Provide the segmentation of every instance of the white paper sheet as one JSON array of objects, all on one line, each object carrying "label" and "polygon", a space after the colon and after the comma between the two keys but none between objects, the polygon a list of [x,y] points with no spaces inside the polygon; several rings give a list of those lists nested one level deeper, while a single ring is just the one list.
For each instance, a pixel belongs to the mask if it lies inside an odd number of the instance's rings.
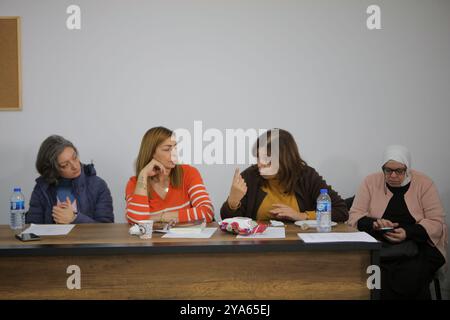
[{"label": "white paper sheet", "polygon": [[336,242],[377,242],[377,240],[368,234],[364,232],[343,232],[339,233],[335,232],[329,233],[298,233],[299,238],[303,240],[306,243],[315,243]]},{"label": "white paper sheet", "polygon": [[283,227],[268,227],[265,231],[264,233],[255,234],[247,236],[239,235],[235,238],[244,238],[265,239],[278,239],[285,238],[285,228]]},{"label": "white paper sheet", "polygon": [[284,226],[284,223],[281,221],[274,220],[270,220],[270,223],[271,227],[279,227]]},{"label": "white paper sheet", "polygon": [[47,236],[66,235],[72,230],[75,225],[73,224],[64,225],[44,224],[31,224],[29,228],[22,232],[25,233],[33,233],[39,236]]},{"label": "white paper sheet", "polygon": [[209,238],[214,234],[217,229],[218,228],[205,228],[204,230],[199,233],[200,232],[190,233],[171,233],[170,231],[165,234],[162,238],[193,238],[197,239],[204,238]]},{"label": "white paper sheet", "polygon": [[179,228],[175,227],[173,227],[167,232],[170,232],[172,234],[199,234],[206,228],[194,227],[183,227]]}]

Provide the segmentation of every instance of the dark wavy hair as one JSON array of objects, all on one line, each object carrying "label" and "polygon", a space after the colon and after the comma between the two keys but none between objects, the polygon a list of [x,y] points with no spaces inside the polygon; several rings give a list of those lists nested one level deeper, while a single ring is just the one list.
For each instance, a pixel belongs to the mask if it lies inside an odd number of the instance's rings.
[{"label": "dark wavy hair", "polygon": [[78,156],[78,151],[73,143],[58,135],[51,135],[43,141],[39,149],[36,161],[36,168],[39,174],[44,178],[47,183],[52,184],[56,184],[60,175],[58,168],[57,157],[63,152],[65,148],[69,147],[74,149]]}]

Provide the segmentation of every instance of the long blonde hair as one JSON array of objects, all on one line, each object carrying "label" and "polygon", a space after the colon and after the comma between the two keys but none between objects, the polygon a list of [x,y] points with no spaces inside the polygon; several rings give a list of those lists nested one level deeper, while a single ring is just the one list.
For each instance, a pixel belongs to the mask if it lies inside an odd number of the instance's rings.
[{"label": "long blonde hair", "polygon": [[[166,140],[172,136],[173,132],[165,127],[155,127],[148,130],[145,134],[142,139],[138,156],[136,162],[136,177],[138,177],[142,169],[152,160],[158,146]],[[183,171],[181,165],[176,165],[171,171],[169,176],[170,182],[174,188],[179,188],[182,184]],[[150,186],[150,178],[149,176],[147,183],[148,186]],[[150,188],[149,188],[148,194],[150,198]]]}]

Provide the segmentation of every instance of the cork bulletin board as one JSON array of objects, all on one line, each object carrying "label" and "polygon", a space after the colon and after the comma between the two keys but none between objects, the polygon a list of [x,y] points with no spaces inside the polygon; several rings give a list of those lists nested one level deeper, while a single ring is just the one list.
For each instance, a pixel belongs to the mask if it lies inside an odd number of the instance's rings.
[{"label": "cork bulletin board", "polygon": [[9,110],[22,110],[21,97],[21,72],[20,59],[21,55],[20,40],[20,17],[0,17],[0,111]]}]

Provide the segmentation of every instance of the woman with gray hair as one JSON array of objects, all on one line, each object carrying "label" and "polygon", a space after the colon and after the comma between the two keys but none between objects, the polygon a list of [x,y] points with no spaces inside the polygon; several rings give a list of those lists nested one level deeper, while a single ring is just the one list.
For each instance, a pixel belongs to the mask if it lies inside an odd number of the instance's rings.
[{"label": "woman with gray hair", "polygon": [[69,224],[106,222],[114,222],[112,199],[109,188],[104,180],[97,176],[93,164],[85,165],[80,162],[77,149],[71,142],[58,135],[51,135],[41,144],[36,161],[36,168],[40,176],[36,180],[36,184],[32,193],[30,203],[30,209],[26,216],[26,223],[51,224]]},{"label": "woman with gray hair", "polygon": [[432,180],[422,173],[411,169],[411,157],[409,151],[404,146],[394,145],[388,147],[385,151],[381,172],[372,174],[365,178],[358,190],[349,213],[349,224],[372,235],[383,243],[381,251],[381,299],[430,299],[429,285],[435,272],[445,263],[447,246],[447,227],[445,221],[445,213],[439,197],[438,191]]}]

